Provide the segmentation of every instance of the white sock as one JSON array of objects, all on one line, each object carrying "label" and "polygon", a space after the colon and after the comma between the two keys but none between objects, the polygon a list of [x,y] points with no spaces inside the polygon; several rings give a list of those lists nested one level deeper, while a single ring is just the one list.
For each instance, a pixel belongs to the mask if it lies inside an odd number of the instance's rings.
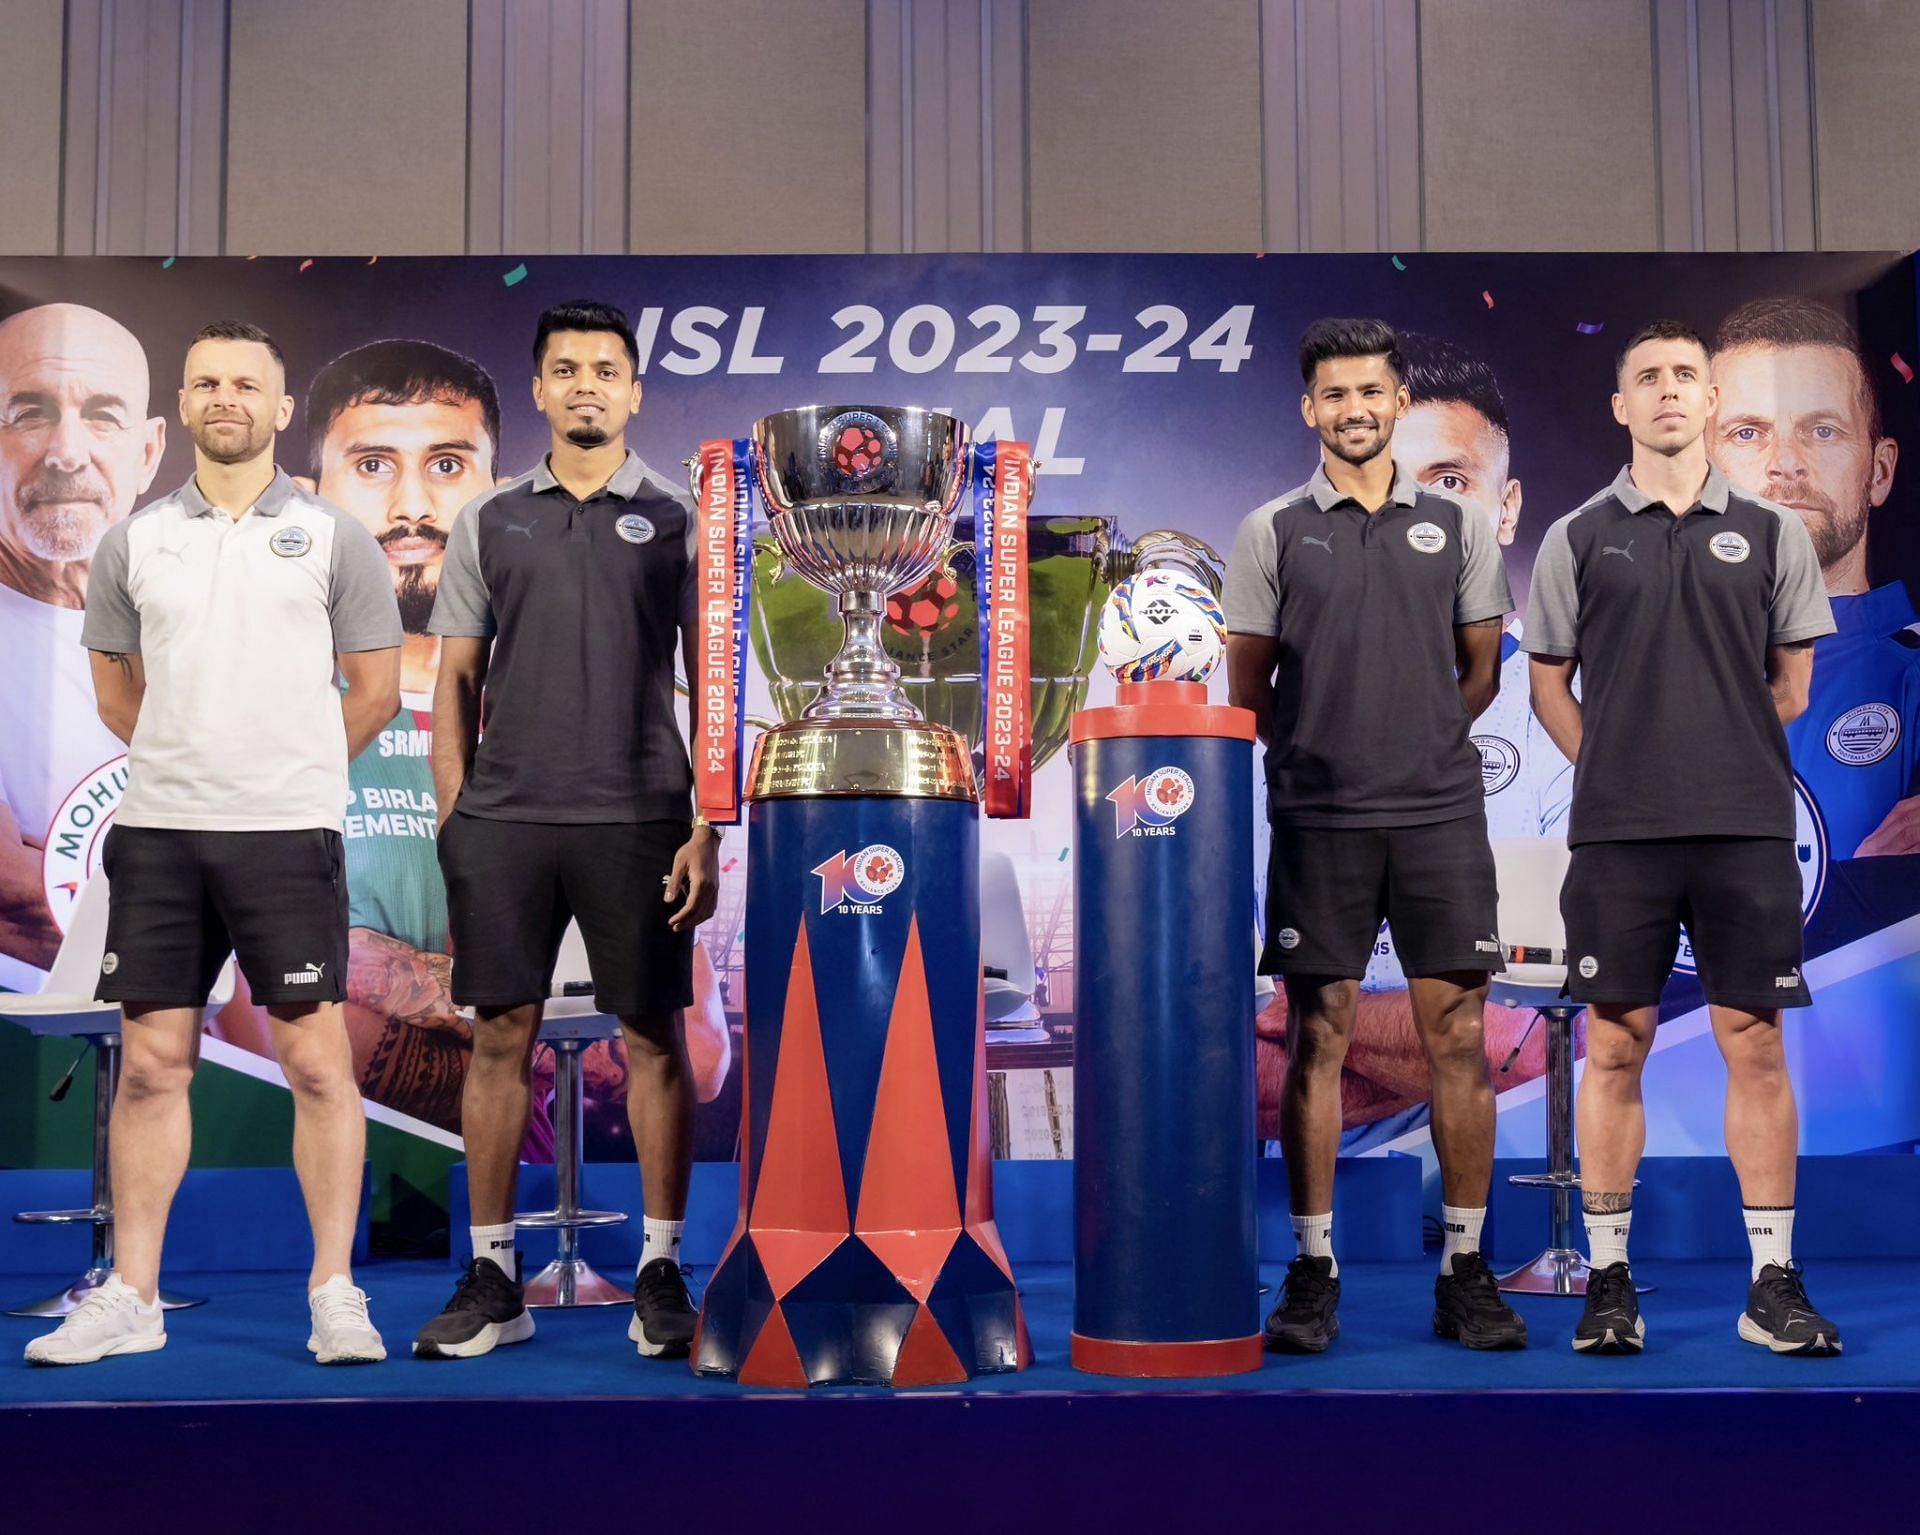
[{"label": "white sock", "polygon": [[1331,1237],[1332,1213],[1305,1216],[1294,1215],[1290,1218],[1300,1256],[1332,1258],[1331,1276],[1337,1276],[1339,1271],[1338,1261],[1334,1257]]},{"label": "white sock", "polygon": [[473,1256],[488,1258],[510,1279],[515,1279],[515,1225],[511,1221],[496,1226],[470,1226]]},{"label": "white sock", "polygon": [[1596,1271],[1627,1260],[1627,1247],[1632,1213],[1630,1208],[1614,1212],[1582,1211],[1589,1244],[1589,1264]]},{"label": "white sock", "polygon": [[685,1224],[684,1220],[672,1221],[659,1220],[643,1216],[643,1247],[638,1266],[642,1270],[648,1264],[660,1258],[667,1258],[677,1263]]},{"label": "white sock", "polygon": [[1776,1264],[1784,1268],[1791,1264],[1794,1207],[1742,1207],[1751,1249],[1751,1280],[1758,1278],[1761,1270],[1766,1264]]},{"label": "white sock", "polygon": [[1453,1258],[1458,1253],[1479,1253],[1481,1234],[1486,1214],[1486,1207],[1465,1208],[1442,1205],[1442,1217],[1444,1243],[1441,1264],[1442,1275],[1451,1275],[1453,1271]]}]

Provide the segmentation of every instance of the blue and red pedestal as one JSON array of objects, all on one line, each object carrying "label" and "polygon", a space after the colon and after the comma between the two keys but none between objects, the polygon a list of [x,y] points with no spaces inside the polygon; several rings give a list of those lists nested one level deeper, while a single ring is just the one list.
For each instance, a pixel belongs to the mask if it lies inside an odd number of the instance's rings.
[{"label": "blue and red pedestal", "polygon": [[1031,1353],[1018,1295],[993,1219],[979,947],[978,806],[962,799],[847,796],[757,799],[750,807],[741,1219],[704,1295],[692,1367],[754,1385],[801,1387],[829,1383],[928,1385],[1024,1368]]},{"label": "blue and red pedestal", "polygon": [[1146,1377],[1225,1375],[1260,1367],[1256,1220],[1251,847],[1253,717],[1249,711],[1208,703],[1204,683],[1123,683],[1115,706],[1083,710],[1073,722],[1075,964],[1075,1298],[1070,1361],[1090,1373]]}]

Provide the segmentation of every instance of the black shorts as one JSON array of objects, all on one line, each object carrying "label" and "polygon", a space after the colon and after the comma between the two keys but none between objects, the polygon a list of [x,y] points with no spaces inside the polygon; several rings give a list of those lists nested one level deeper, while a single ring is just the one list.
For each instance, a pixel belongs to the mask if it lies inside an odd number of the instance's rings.
[{"label": "black shorts", "polygon": [[452,954],[452,995],[457,1004],[496,1010],[544,1000],[550,993],[557,954],[569,921],[577,921],[586,947],[597,1008],[609,1015],[645,1016],[688,1007],[692,1001],[692,932],[676,933],[667,923],[675,909],[662,898],[674,857],[691,833],[687,821],[569,824],[495,820],[454,810],[439,836],[438,853],[447,891]]},{"label": "black shorts", "polygon": [[108,931],[97,996],[102,1000],[184,1007],[201,1007],[230,951],[236,954],[254,1000],[264,1005],[344,1000],[348,955],[348,899],[341,834],[327,829],[218,832],[113,825],[104,842],[101,865],[109,881]]},{"label": "black shorts", "polygon": [[1383,918],[1391,925],[1394,947],[1408,977],[1502,969],[1496,931],[1498,900],[1496,874],[1483,810],[1464,817],[1416,826],[1321,828],[1273,821],[1266,904],[1266,940],[1260,964],[1261,973],[1358,979],[1365,975]]},{"label": "black shorts", "polygon": [[1785,838],[1719,838],[1581,843],[1573,849],[1560,901],[1567,932],[1568,996],[1580,1002],[1641,1005],[1656,1004],[1671,972],[1684,923],[1705,997],[1711,1003],[1756,1012],[1811,1004],[1802,974],[1801,884],[1794,842]]}]

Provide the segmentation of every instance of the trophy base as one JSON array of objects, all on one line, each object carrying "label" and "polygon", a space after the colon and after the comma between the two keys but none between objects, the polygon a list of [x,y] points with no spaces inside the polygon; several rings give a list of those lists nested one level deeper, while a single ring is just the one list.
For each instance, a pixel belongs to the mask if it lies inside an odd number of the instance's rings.
[{"label": "trophy base", "polygon": [[754,751],[745,797],[751,800],[784,797],[879,796],[977,801],[978,795],[966,742],[953,730],[921,720],[900,722],[866,719],[820,721],[802,720],[781,725],[763,734]]}]

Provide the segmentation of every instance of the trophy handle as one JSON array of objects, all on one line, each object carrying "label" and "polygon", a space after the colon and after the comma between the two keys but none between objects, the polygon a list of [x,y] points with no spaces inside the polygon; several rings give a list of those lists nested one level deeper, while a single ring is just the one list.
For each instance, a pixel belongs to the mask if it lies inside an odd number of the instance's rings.
[{"label": "trophy handle", "polygon": [[1195,536],[1173,529],[1158,529],[1144,533],[1132,541],[1129,574],[1166,565],[1183,571],[1202,581],[1218,600],[1222,591],[1223,558],[1209,543]]}]

